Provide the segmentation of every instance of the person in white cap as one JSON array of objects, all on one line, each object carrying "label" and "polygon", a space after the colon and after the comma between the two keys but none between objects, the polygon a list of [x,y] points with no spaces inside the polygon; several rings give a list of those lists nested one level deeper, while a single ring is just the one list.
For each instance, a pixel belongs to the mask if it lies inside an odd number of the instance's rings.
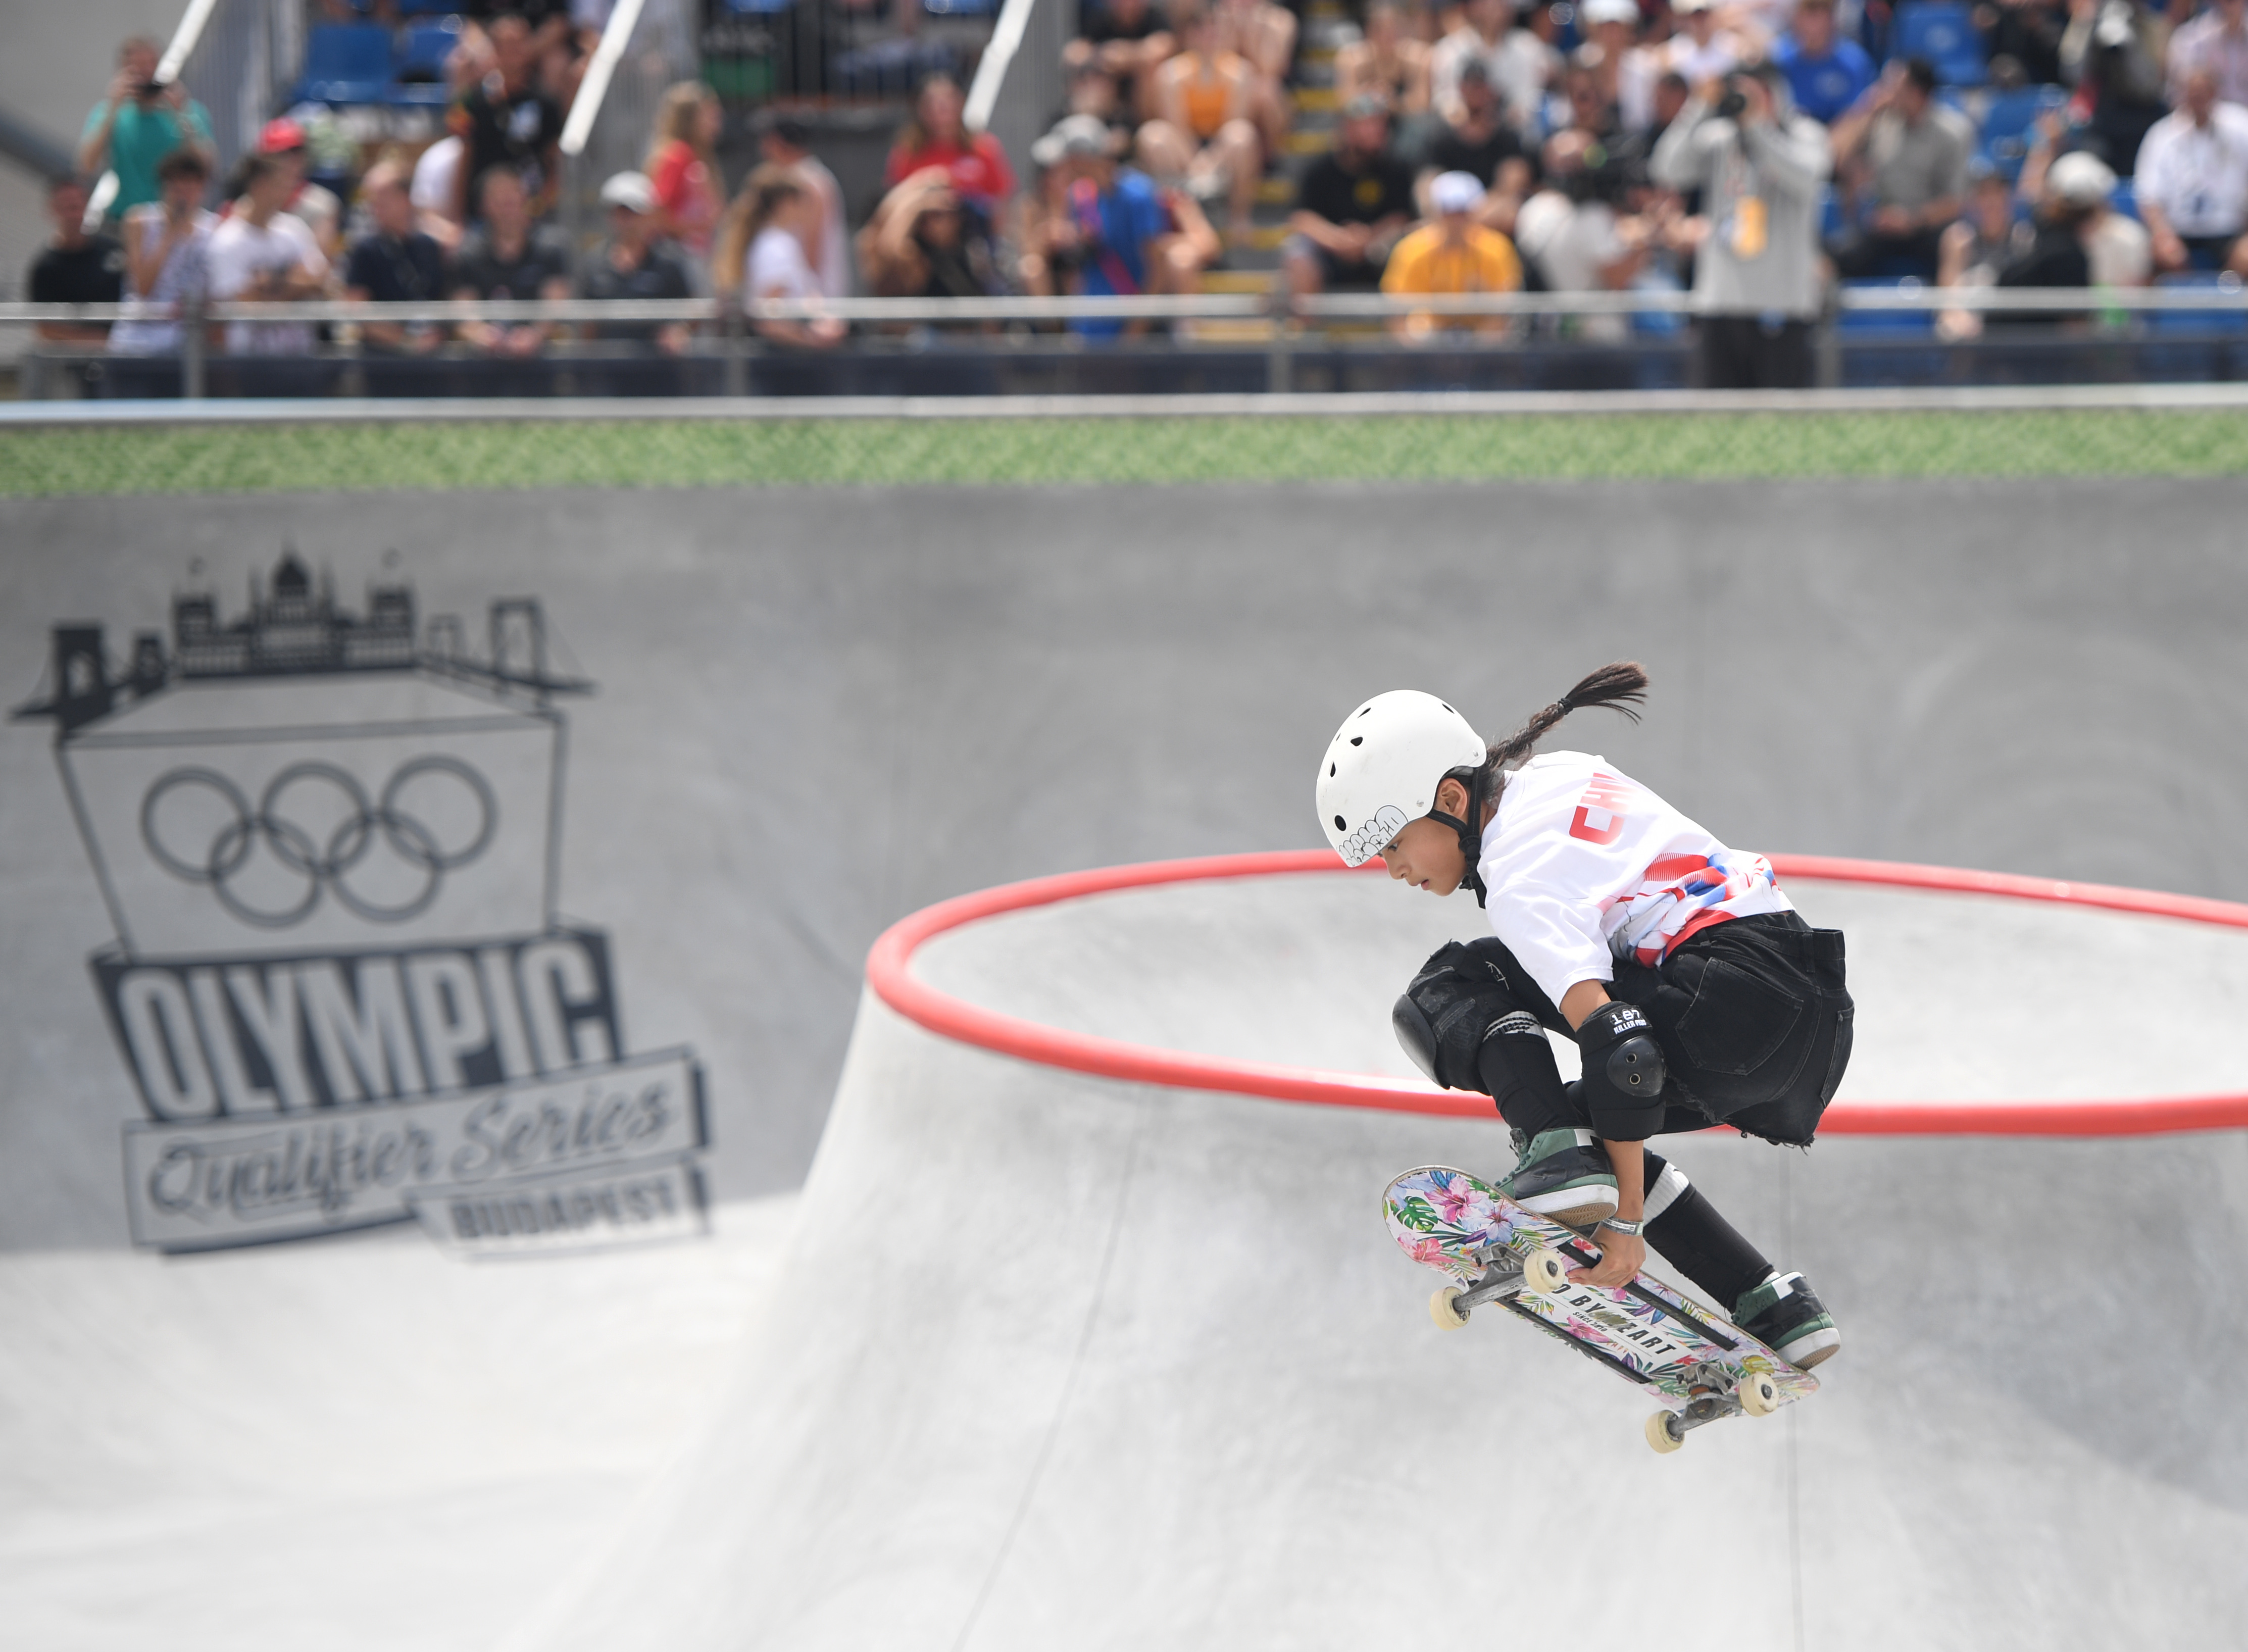
[{"label": "person in white cap", "polygon": [[[1314,799],[1326,838],[1347,866],[1381,859],[1393,880],[1442,897],[1469,886],[1486,911],[1491,935],[1443,948],[1423,964],[1392,1011],[1404,1052],[1438,1086],[1489,1094],[1513,1133],[1518,1162],[1499,1189],[1532,1210],[1593,1234],[1600,1259],[1572,1275],[1609,1289],[1630,1281],[1652,1246],[1753,1334],[1800,1368],[1829,1359],[1841,1341],[1834,1320],[1800,1273],[1777,1271],[1677,1168],[1645,1148],[1650,1137],[1722,1125],[1779,1143],[1807,1146],[1849,1060],[1853,1018],[1840,933],[1809,928],[1762,856],[1735,851],[1602,757],[1571,751],[1532,755],[1540,739],[1573,710],[1605,704],[1635,718],[1648,682],[1639,665],[1621,661],[1593,673],[1504,740],[1487,745],[1462,715],[1436,696],[1408,689],[1375,695],[1347,716],[1319,763]],[[1575,1042],[1583,1076],[1565,1086],[1548,1034]]]},{"label": "person in white cap", "polygon": [[[1516,291],[1522,286],[1522,265],[1508,236],[1477,221],[1485,202],[1485,189],[1471,173],[1456,171],[1438,174],[1429,185],[1433,219],[1406,236],[1392,252],[1381,278],[1381,291],[1393,296]],[[1509,324],[1506,316],[1443,317],[1416,312],[1390,319],[1391,331],[1408,339],[1424,339],[1446,328],[1470,328],[1486,332],[1503,332]]]},{"label": "person in white cap", "polygon": [[[683,299],[693,296],[694,285],[689,271],[670,243],[661,238],[655,214],[657,202],[653,185],[644,175],[634,171],[615,174],[604,182],[599,198],[608,210],[609,236],[584,263],[579,283],[582,295],[586,298],[630,300]],[[596,331],[597,338],[651,339],[664,354],[678,355],[684,353],[690,331],[685,322],[602,324]]]}]

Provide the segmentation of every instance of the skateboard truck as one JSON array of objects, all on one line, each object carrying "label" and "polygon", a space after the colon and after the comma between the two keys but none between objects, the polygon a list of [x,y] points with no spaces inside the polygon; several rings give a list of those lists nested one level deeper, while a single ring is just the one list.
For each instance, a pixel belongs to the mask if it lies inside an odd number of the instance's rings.
[{"label": "skateboard truck", "polygon": [[1469,1286],[1442,1286],[1432,1296],[1429,1306],[1432,1320],[1442,1328],[1454,1329],[1465,1325],[1469,1313],[1476,1306],[1519,1293],[1526,1286],[1524,1259],[1505,1245],[1492,1245],[1477,1251],[1475,1259],[1487,1265]]}]

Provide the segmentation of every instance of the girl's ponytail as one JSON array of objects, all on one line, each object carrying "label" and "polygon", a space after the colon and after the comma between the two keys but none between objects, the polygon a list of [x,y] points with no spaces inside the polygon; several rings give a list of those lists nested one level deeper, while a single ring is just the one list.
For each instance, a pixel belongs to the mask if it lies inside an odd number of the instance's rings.
[{"label": "girl's ponytail", "polygon": [[1636,723],[1640,716],[1635,707],[1643,703],[1650,680],[1637,662],[1621,661],[1607,665],[1587,676],[1559,698],[1529,718],[1514,734],[1487,747],[1486,770],[1495,774],[1527,760],[1540,740],[1573,711],[1595,706],[1609,706]]}]

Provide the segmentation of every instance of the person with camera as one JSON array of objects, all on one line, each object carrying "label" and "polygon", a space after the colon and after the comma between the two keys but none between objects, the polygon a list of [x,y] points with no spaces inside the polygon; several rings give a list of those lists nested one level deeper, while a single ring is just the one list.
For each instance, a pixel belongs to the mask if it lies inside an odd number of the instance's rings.
[{"label": "person with camera", "polygon": [[208,168],[216,169],[217,157],[208,111],[189,98],[177,79],[158,82],[159,49],[152,40],[134,36],[119,47],[119,67],[106,98],[89,113],[76,154],[76,171],[91,179],[108,171],[116,174],[118,189],[106,209],[109,222],[117,224],[132,208],[157,201],[161,192],[156,169],[165,157],[185,146],[201,154]]},{"label": "person with camera", "polygon": [[1669,125],[1655,147],[1648,168],[1655,183],[1686,194],[1699,189],[1703,209],[1692,232],[1696,246],[1695,291],[1702,381],[1710,388],[1799,388],[1813,381],[1810,331],[1821,301],[1816,257],[1820,189],[1831,172],[1832,159],[1825,127],[1793,110],[1784,72],[1767,63],[1703,86]]}]

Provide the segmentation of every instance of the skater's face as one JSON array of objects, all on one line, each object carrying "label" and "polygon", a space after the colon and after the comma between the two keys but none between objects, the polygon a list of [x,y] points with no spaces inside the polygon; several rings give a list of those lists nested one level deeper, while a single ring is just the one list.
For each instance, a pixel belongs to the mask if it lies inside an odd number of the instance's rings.
[{"label": "skater's face", "polygon": [[[1408,824],[1382,852],[1381,858],[1392,878],[1438,896],[1448,896],[1457,889],[1469,869],[1456,830],[1426,815]],[[1459,819],[1468,802],[1466,788],[1456,780],[1441,782],[1436,796],[1436,810]]]}]

